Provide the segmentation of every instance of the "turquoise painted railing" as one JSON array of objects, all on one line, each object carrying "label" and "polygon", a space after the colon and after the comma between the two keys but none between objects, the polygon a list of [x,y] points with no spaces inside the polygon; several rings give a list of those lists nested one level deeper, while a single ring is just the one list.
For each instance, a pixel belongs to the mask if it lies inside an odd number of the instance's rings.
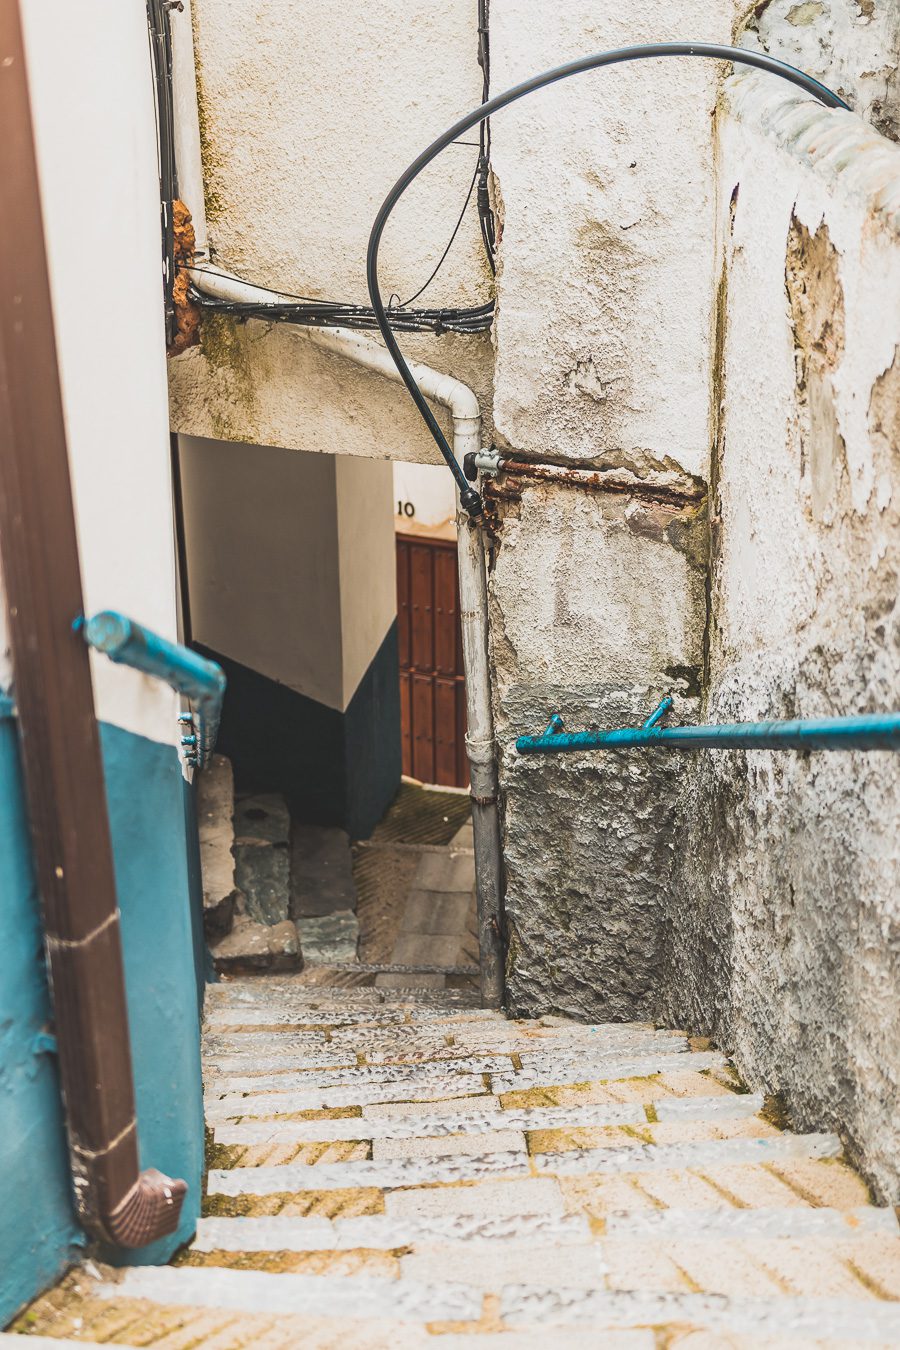
[{"label": "turquoise painted railing", "polygon": [[900,713],[878,714],[843,717],[669,727],[658,725],[673,706],[672,696],[666,696],[641,727],[596,731],[564,732],[562,716],[554,714],[542,735],[518,737],[515,748],[522,754],[564,753],[595,749],[635,749],[664,748],[691,752],[701,748],[846,751],[853,750],[900,750]]},{"label": "turquoise painted railing", "polygon": [[226,684],[225,674],[217,664],[202,657],[183,645],[169,641],[116,612],[106,611],[80,623],[86,641],[92,648],[103,653],[113,662],[126,665],[163,681],[192,702],[193,711],[179,719],[188,726],[193,725],[181,738],[186,760],[192,766],[202,768],[207,764],[215,745]]}]

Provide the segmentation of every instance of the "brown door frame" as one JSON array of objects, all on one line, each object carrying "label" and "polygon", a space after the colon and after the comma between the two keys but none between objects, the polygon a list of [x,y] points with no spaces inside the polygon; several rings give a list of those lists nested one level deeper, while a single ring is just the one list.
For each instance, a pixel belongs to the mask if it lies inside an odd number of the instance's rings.
[{"label": "brown door frame", "polygon": [[86,645],[76,630],[83,608],[77,541],[44,239],[19,0],[0,0],[0,383],[0,551],[8,603],[18,725],[38,887],[40,894],[77,1214],[92,1234],[121,1246],[141,1246],[176,1230],[187,1184],[139,1168],[137,1126],[119,921],[101,753]]},{"label": "brown door frame", "polygon": [[[432,784],[463,788],[470,786],[465,740],[466,718],[463,651],[459,609],[458,549],[456,540],[398,531],[396,535],[399,646],[404,773]],[[416,576],[416,561],[422,555],[428,556],[427,577]],[[424,719],[427,725],[423,736],[420,723]]]}]

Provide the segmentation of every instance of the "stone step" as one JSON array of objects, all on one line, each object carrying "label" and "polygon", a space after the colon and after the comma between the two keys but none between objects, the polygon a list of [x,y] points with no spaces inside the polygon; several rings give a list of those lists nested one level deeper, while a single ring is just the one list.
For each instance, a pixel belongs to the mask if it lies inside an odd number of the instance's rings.
[{"label": "stone step", "polygon": [[297,1071],[289,1069],[271,1074],[236,1076],[228,1074],[212,1074],[207,1077],[208,1095],[225,1095],[230,1093],[291,1091],[320,1087],[336,1087],[354,1084],[399,1083],[425,1082],[437,1078],[447,1079],[459,1074],[509,1073],[513,1067],[508,1056],[481,1056],[410,1066],[357,1066]]},{"label": "stone step", "polygon": [[207,1122],[218,1122],[236,1118],[285,1115],[300,1111],[381,1103],[478,1096],[487,1094],[481,1076],[460,1075],[456,1077],[428,1079],[411,1083],[365,1084],[316,1088],[300,1091],[251,1095],[233,1095],[219,1099],[206,1098]]},{"label": "stone step", "polygon": [[715,1068],[722,1069],[728,1064],[726,1058],[717,1052],[704,1052],[685,1054],[676,1052],[640,1056],[624,1059],[583,1057],[577,1061],[555,1065],[551,1060],[544,1069],[532,1068],[503,1077],[498,1076],[493,1079],[492,1090],[499,1094],[585,1082],[600,1082],[620,1079],[648,1077],[659,1074],[683,1071],[698,1072]]},{"label": "stone step", "polygon": [[366,1160],[321,1164],[289,1164],[209,1170],[207,1185],[209,1195],[264,1195],[306,1191],[373,1187],[386,1189],[476,1181],[495,1176],[513,1177],[530,1175],[532,1166],[538,1174],[553,1176],[607,1174],[627,1175],[652,1170],[696,1170],[839,1156],[843,1147],[835,1135],[813,1134],[730,1139],[672,1144],[618,1145],[611,1147],[536,1154],[530,1160],[524,1150],[428,1156],[393,1160]]},{"label": "stone step", "polygon": [[494,1243],[564,1245],[592,1243],[592,1232],[588,1220],[582,1215],[524,1215],[500,1218],[455,1216],[429,1219],[403,1218],[393,1219],[383,1215],[349,1219],[305,1218],[201,1218],[192,1249],[200,1252],[227,1251],[231,1252],[381,1250],[460,1242],[482,1244]]},{"label": "stone step", "polygon": [[498,1018],[498,1014],[475,1008],[435,1008],[405,1005],[366,1009],[349,1009],[343,1012],[336,1008],[328,1010],[312,1006],[291,1008],[273,1007],[265,1005],[237,1006],[211,1006],[206,1015],[207,1027],[231,1027],[272,1026],[304,1027],[339,1026],[376,1027],[411,1024],[445,1025],[449,1027],[474,1021],[490,1021]]},{"label": "stone step", "polygon": [[879,1235],[891,1238],[900,1238],[897,1214],[893,1209],[870,1206],[858,1206],[845,1210],[796,1206],[788,1208],[739,1209],[728,1207],[708,1210],[686,1209],[655,1209],[610,1214],[606,1219],[603,1232],[606,1238],[672,1239],[681,1238],[693,1241],[780,1239],[798,1240],[815,1239],[844,1240],[860,1236]]},{"label": "stone step", "polygon": [[500,1313],[513,1327],[581,1325],[596,1328],[647,1326],[663,1328],[671,1324],[752,1338],[750,1344],[760,1344],[763,1338],[775,1338],[777,1343],[824,1340],[830,1345],[844,1340],[855,1346],[863,1344],[900,1345],[900,1304],[871,1299],[786,1297],[766,1299],[701,1294],[583,1291],[522,1286],[503,1289]]},{"label": "stone step", "polygon": [[[103,1344],[93,1341],[62,1339],[44,1336],[36,1336],[28,1334],[28,1350],[60,1350],[60,1347],[76,1346],[83,1350],[109,1350],[109,1342]],[[25,1350],[23,1336],[16,1333],[8,1333],[0,1332],[0,1346],[7,1346],[9,1350]],[[115,1342],[115,1350],[137,1350],[137,1347],[120,1342]]]},{"label": "stone step", "polygon": [[395,1189],[403,1187],[476,1181],[496,1177],[521,1177],[531,1175],[528,1155],[523,1148],[514,1151],[467,1155],[432,1156],[424,1159],[405,1158],[397,1160],[310,1164],[290,1164],[210,1170],[207,1179],[207,1194],[212,1195],[260,1195],[363,1188]]},{"label": "stone step", "polygon": [[532,1161],[537,1173],[560,1176],[612,1173],[625,1174],[649,1170],[706,1170],[710,1168],[783,1162],[799,1159],[838,1158],[844,1149],[837,1136],[826,1134],[793,1135],[784,1133],[763,1138],[715,1139],[691,1142],[569,1150],[536,1154]]},{"label": "stone step", "polygon": [[[445,1218],[391,1218],[385,1215],[350,1219],[304,1218],[201,1218],[192,1249],[201,1252],[345,1251],[363,1249],[384,1251],[461,1243],[481,1246],[489,1244],[564,1246],[590,1244],[596,1241],[589,1220],[583,1215],[521,1215],[499,1218],[458,1215]],[[847,1241],[857,1237],[879,1236],[900,1241],[897,1214],[890,1208],[860,1207],[846,1210],[797,1208],[645,1210],[615,1213],[606,1217],[601,1244],[617,1239],[715,1241]]]},{"label": "stone step", "polygon": [[480,1136],[507,1130],[527,1131],[617,1127],[625,1125],[646,1126],[649,1120],[739,1119],[752,1116],[762,1109],[763,1097],[755,1094],[737,1094],[718,1097],[676,1098],[618,1104],[500,1110],[495,1102],[493,1110],[480,1109],[462,1110],[449,1114],[424,1113],[395,1119],[377,1120],[363,1117],[318,1121],[272,1122],[252,1121],[235,1125],[221,1124],[215,1127],[215,1142],[225,1145],[283,1144],[348,1140],[395,1140],[466,1135]]},{"label": "stone step", "polygon": [[127,1270],[120,1281],[97,1284],[92,1293],[106,1299],[135,1298],[170,1305],[182,1304],[236,1312],[364,1319],[379,1318],[418,1322],[447,1321],[457,1322],[478,1321],[482,1313],[482,1294],[468,1286],[449,1283],[427,1285],[411,1280],[392,1280],[364,1277],[311,1276],[216,1268],[137,1267]]}]

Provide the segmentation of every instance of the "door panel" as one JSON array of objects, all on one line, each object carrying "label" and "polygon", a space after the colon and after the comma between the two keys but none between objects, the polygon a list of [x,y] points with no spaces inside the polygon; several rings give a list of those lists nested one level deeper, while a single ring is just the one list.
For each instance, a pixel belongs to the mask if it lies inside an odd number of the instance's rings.
[{"label": "door panel", "polygon": [[422,781],[445,786],[467,786],[469,781],[465,747],[465,695],[460,626],[456,544],[451,541],[397,535],[397,570],[403,772]]}]

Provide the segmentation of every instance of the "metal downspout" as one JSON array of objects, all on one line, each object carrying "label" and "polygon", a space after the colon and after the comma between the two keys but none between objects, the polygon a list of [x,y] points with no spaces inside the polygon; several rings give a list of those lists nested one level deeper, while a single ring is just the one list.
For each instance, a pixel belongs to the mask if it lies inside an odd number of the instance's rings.
[{"label": "metal downspout", "polygon": [[0,0],[0,221],[0,549],[9,610],[16,703],[34,858],[41,904],[76,1207],[80,1222],[95,1236],[123,1247],[141,1247],[176,1230],[187,1185],[151,1169],[141,1172],[120,929],[101,754],[86,645],[72,626],[83,610],[79,560],[18,0]]}]

